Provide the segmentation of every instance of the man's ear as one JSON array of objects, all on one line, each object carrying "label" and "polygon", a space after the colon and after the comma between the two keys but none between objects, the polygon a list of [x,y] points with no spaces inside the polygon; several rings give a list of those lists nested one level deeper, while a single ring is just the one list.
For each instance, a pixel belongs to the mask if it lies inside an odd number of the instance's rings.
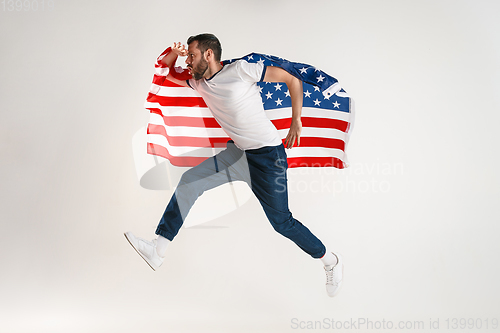
[{"label": "man's ear", "polygon": [[211,59],[213,59],[214,53],[213,55],[213,50],[211,49],[207,49],[204,55],[205,57],[205,59],[208,63],[209,59],[213,58]]}]

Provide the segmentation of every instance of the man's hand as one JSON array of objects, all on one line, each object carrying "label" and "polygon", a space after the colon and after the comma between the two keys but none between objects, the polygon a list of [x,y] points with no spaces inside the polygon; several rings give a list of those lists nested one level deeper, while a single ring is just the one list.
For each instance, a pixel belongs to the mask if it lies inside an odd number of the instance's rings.
[{"label": "man's hand", "polygon": [[188,52],[184,45],[179,42],[177,43],[174,42],[171,48],[174,53],[178,56],[186,56]]},{"label": "man's hand", "polygon": [[302,124],[300,119],[292,119],[292,121],[291,126],[286,138],[285,139],[285,144],[286,148],[290,149],[294,146],[295,140],[297,140],[297,146],[300,146],[300,137],[302,129]]},{"label": "man's hand", "polygon": [[170,53],[167,54],[161,61],[163,64],[170,68],[170,67],[174,66],[178,56],[186,56],[188,52],[184,45],[182,45],[179,41],[178,43],[174,42],[171,47],[170,49]]}]

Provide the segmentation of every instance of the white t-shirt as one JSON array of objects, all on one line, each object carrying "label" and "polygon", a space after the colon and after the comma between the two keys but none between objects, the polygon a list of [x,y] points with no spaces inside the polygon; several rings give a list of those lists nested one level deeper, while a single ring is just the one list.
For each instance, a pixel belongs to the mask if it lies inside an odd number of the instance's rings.
[{"label": "white t-shirt", "polygon": [[191,79],[187,81],[189,86],[198,92],[203,98],[215,118],[222,128],[234,142],[237,147],[243,150],[260,148],[267,146],[276,146],[282,143],[277,130],[265,113],[257,82],[262,81],[265,73],[265,65],[258,63],[249,63],[244,60],[238,60],[225,66],[211,78],[207,79],[203,78],[199,80]]}]

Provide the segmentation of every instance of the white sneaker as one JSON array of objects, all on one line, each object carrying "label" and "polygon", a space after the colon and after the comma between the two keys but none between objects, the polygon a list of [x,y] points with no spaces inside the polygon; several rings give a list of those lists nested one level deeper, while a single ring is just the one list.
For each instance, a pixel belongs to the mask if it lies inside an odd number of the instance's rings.
[{"label": "white sneaker", "polygon": [[127,239],[132,246],[137,252],[149,265],[153,270],[157,270],[162,264],[164,259],[157,254],[156,247],[156,240],[150,241],[145,240],[141,238],[136,237],[130,232],[123,233]]},{"label": "white sneaker", "polygon": [[343,276],[343,262],[342,258],[340,254],[336,254],[332,252],[337,258],[337,264],[333,266],[331,265],[324,267],[327,279],[326,284],[326,289],[328,296],[333,297],[339,293],[342,282]]}]

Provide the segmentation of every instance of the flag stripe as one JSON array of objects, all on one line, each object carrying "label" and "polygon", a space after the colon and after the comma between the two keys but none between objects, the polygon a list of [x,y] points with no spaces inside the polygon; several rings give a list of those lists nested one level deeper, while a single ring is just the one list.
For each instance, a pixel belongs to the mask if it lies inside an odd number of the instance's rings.
[{"label": "flag stripe", "polygon": [[[218,128],[213,127],[209,128],[205,127],[170,126],[165,126],[164,117],[151,112],[149,124],[164,126],[167,135],[172,136],[183,136],[202,137],[206,136],[217,137],[226,137],[229,141],[229,138],[222,128],[218,127]],[[337,129],[327,128],[303,127],[301,136],[306,137],[321,137],[341,140],[346,141],[347,135],[345,132]],[[278,130],[281,139],[285,138],[288,133],[288,128],[284,128]]]},{"label": "flag stripe", "polygon": [[[207,107],[192,107],[168,106],[161,106],[156,103],[145,102],[145,108],[159,115],[172,116],[197,117],[202,117],[213,118],[213,116]],[[314,108],[303,107],[302,112],[302,117],[333,119],[344,121],[350,123],[351,114],[340,111],[325,110]],[[266,110],[267,117],[271,120],[287,118],[291,116],[291,108],[283,108],[281,109]]]},{"label": "flag stripe", "polygon": [[[167,139],[170,146],[180,146],[203,147],[214,147],[218,144],[218,147],[230,139],[226,137],[217,137],[219,138],[212,137],[206,138],[202,137],[178,136],[167,135],[165,127],[160,125],[148,124],[147,134],[151,134],[162,135]],[[300,147],[319,147],[332,148],[344,150],[345,148],[345,142],[339,139],[319,137],[310,137],[300,136]]]},{"label": "flag stripe", "polygon": [[184,87],[172,82],[168,80],[166,80],[166,76],[165,76],[154,74],[153,80],[153,84],[170,87],[179,87],[184,88]]},{"label": "flag stripe", "polygon": [[[317,118],[305,117],[301,117],[302,125],[304,127],[326,128],[330,128],[339,130],[345,132],[347,129],[349,123],[339,120],[335,119]],[[272,120],[272,122],[278,130],[285,129],[289,129],[291,125],[291,118],[284,118],[286,119]]]},{"label": "flag stripe", "polygon": [[208,108],[194,107],[167,107],[161,106],[155,103],[145,102],[145,108],[151,111],[155,111],[153,113],[166,115],[168,116],[172,115],[177,115],[189,117],[214,117],[211,113]]},{"label": "flag stripe", "polygon": [[168,141],[164,136],[156,135],[148,135],[148,142],[154,144],[162,146],[173,156],[185,156],[204,157],[208,157],[212,156],[222,149],[226,147],[226,142],[220,144],[213,148],[207,146],[203,147],[183,146],[171,146]]},{"label": "flag stripe", "polygon": [[[288,168],[303,167],[333,167],[341,169],[346,167],[345,163],[341,159],[334,157],[287,157]],[[148,154],[159,156],[169,160],[172,165],[180,167],[190,167],[201,163],[210,157],[180,156],[172,156],[165,147],[152,143],[147,143],[147,150]]]},{"label": "flag stripe", "polygon": [[[220,128],[220,126],[214,118],[202,117],[165,116],[163,116],[160,110],[152,110],[151,112],[157,114],[162,117],[165,125],[168,126],[201,127],[212,128]],[[331,128],[346,132],[349,124],[347,122],[335,119],[316,118],[306,117],[301,117],[303,127]],[[291,118],[280,119],[272,120],[272,122],[278,130],[290,128],[291,122]]]},{"label": "flag stripe", "polygon": [[171,146],[180,146],[203,147],[220,147],[221,144],[225,144],[229,139],[228,137],[203,137],[181,136],[171,136],[167,135],[166,131],[164,126],[159,125],[149,124],[148,126],[147,133],[150,134],[162,135],[166,138]]},{"label": "flag stripe", "polygon": [[175,156],[171,155],[165,147],[148,142],[147,146],[147,150],[148,154],[156,155],[164,158],[169,160],[172,165],[180,167],[191,167],[199,164],[206,160],[209,157],[204,157],[182,156]]},{"label": "flag stripe", "polygon": [[[301,136],[300,139],[300,147],[318,147],[331,148],[343,150],[345,149],[345,145],[344,141],[337,139],[324,138],[312,137],[305,137]],[[286,140],[283,140],[283,144],[284,142]]]},{"label": "flag stripe", "polygon": [[338,158],[344,160],[345,154],[343,150],[333,148],[317,147],[303,147],[301,146],[290,149],[286,149],[287,156],[288,158],[305,157],[333,157]]},{"label": "flag stripe", "polygon": [[[341,120],[349,123],[351,119],[351,114],[341,111],[329,110],[307,107],[303,107],[301,116],[304,117],[320,118],[333,119]],[[292,113],[291,108],[281,108],[279,109],[274,109],[266,110],[266,114],[268,118],[272,120],[290,117]]]},{"label": "flag stripe", "polygon": [[[186,155],[198,157],[210,157],[226,147],[226,142],[217,143],[212,146],[206,144],[201,147],[189,146],[173,146],[169,144],[169,140],[165,136],[150,134],[148,137],[148,142],[165,147],[171,155],[176,156]],[[335,157],[344,160],[345,158],[344,150],[333,147],[319,147],[315,146],[311,147],[307,147],[303,146],[301,141],[301,146],[286,150],[287,156],[291,158],[294,157]]]},{"label": "flag stripe", "polygon": [[178,86],[178,87],[163,86],[159,85],[152,84],[151,88],[149,89],[152,91],[156,91],[156,95],[160,96],[181,97],[201,97],[197,91],[190,89],[185,89],[185,87]]},{"label": "flag stripe", "polygon": [[157,114],[163,118],[163,121],[166,126],[179,126],[196,127],[219,128],[221,128],[217,121],[213,118],[205,117],[195,117],[173,116],[163,116],[161,110],[151,110],[151,113]]},{"label": "flag stripe", "polygon": [[[326,128],[316,128],[304,127],[301,133],[301,137],[321,137],[335,139],[339,139],[346,142],[346,133],[338,130]],[[282,129],[277,131],[282,139],[286,137],[288,133],[289,129]]]},{"label": "flag stripe", "polygon": [[173,106],[194,107],[207,107],[202,97],[182,97],[184,98],[172,97],[158,96],[154,94],[150,93],[147,98],[147,102],[156,103],[163,106]]}]

